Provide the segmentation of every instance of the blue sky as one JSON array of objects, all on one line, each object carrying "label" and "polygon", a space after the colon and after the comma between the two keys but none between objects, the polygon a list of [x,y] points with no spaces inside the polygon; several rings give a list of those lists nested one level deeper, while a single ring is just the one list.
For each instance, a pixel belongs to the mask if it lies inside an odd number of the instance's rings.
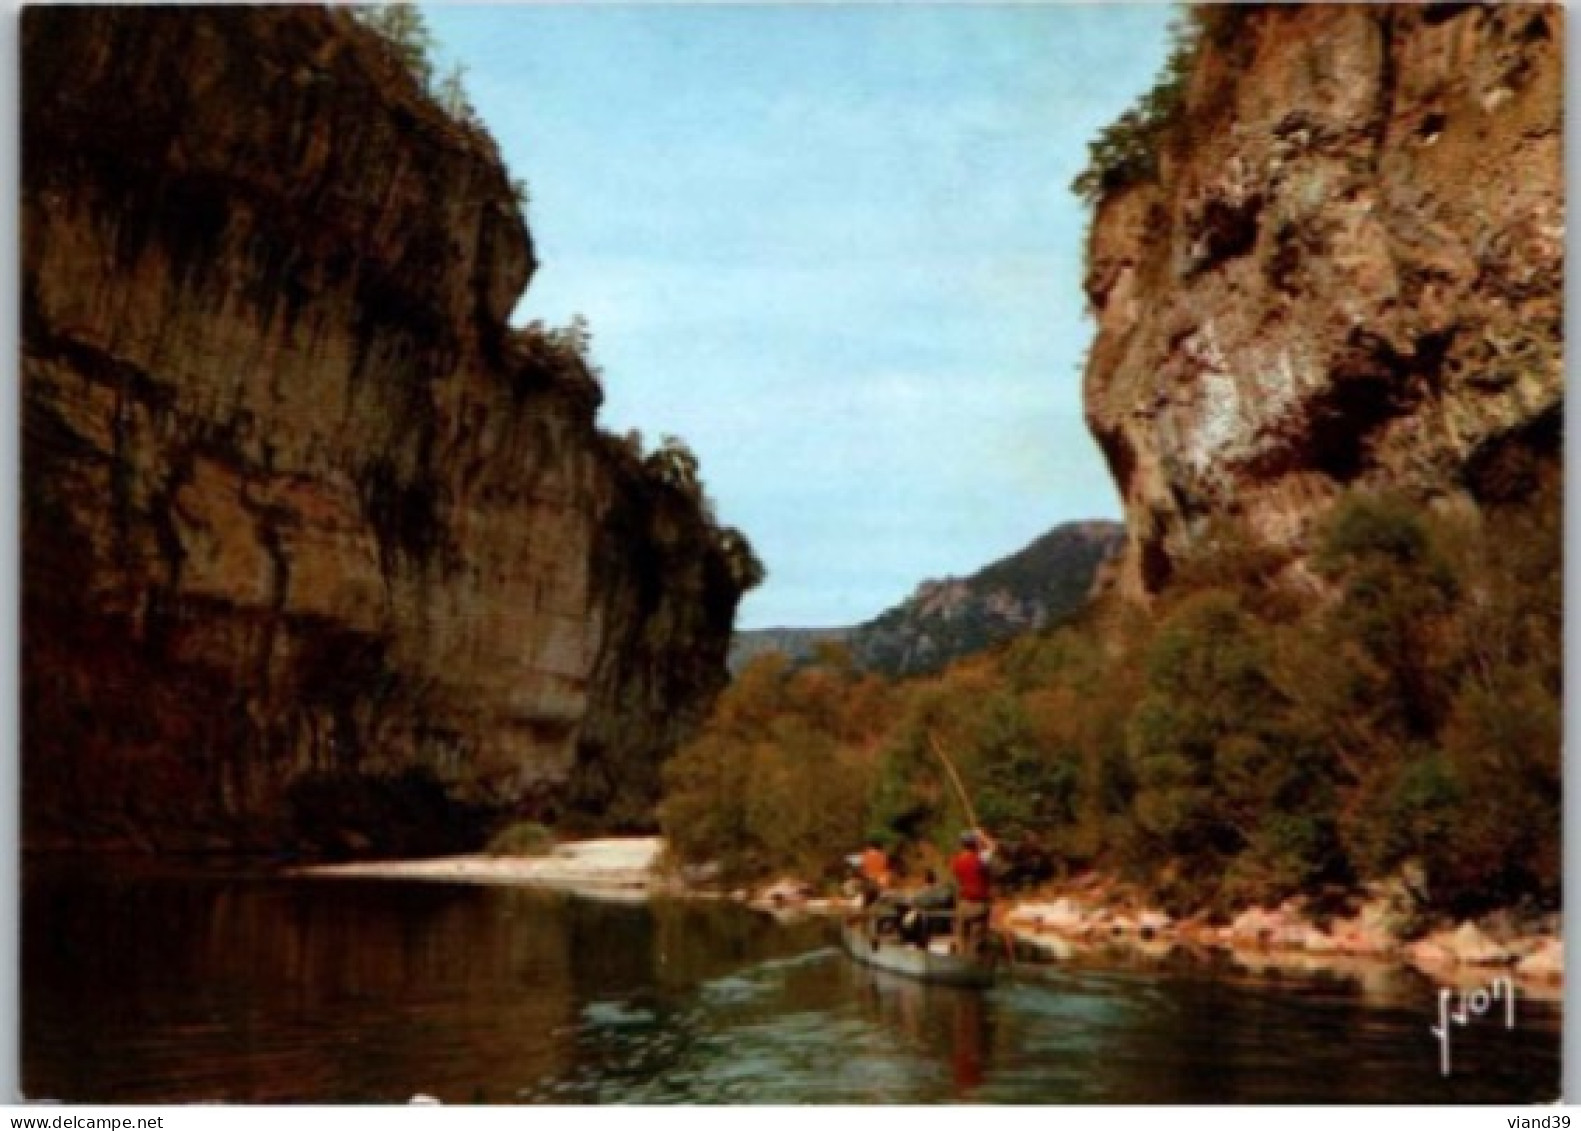
[{"label": "blue sky", "polygon": [[588,318],[608,397],[600,420],[611,430],[640,429],[651,446],[672,432],[694,447],[721,519],[746,531],[768,568],[768,580],[744,601],[739,628],[860,622],[904,598],[922,578],[967,574],[1063,521],[1119,515],[1118,498],[1081,415],[1080,368],[1093,331],[1079,288],[1086,210],[1068,191],[1092,136],[1150,85],[1164,58],[1172,9],[1161,5],[822,5],[794,6],[424,6],[443,61],[462,61],[472,99],[513,173],[529,183],[529,218],[542,264],[516,320]]}]

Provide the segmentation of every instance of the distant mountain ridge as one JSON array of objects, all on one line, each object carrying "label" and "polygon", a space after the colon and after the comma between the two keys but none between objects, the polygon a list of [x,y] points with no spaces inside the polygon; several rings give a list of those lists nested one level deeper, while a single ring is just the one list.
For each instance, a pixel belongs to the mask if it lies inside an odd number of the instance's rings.
[{"label": "distant mountain ridge", "polygon": [[736,671],[760,655],[775,653],[783,654],[794,661],[810,659],[818,645],[825,643],[846,644],[857,629],[850,626],[826,628],[793,628],[779,627],[742,631],[734,634],[729,654],[729,664],[732,671]]},{"label": "distant mountain ridge", "polygon": [[735,671],[759,655],[778,652],[796,661],[810,658],[820,643],[845,643],[858,667],[894,676],[924,674],[1004,640],[1071,616],[1085,603],[1100,565],[1124,543],[1124,527],[1118,522],[1091,520],[1060,525],[1016,553],[994,562],[964,579],[950,577],[923,581],[905,602],[860,625],[841,628],[774,628],[737,632],[731,645],[730,666]]}]

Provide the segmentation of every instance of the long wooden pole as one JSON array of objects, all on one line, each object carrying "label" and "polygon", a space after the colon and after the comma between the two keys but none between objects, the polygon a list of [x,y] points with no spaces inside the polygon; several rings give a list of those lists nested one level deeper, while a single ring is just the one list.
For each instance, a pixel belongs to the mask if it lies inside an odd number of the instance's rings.
[{"label": "long wooden pole", "polygon": [[942,748],[933,732],[929,730],[928,737],[931,748],[944,766],[964,808],[972,829],[978,829],[980,825],[969,798],[954,764]]},{"label": "long wooden pole", "polygon": [[[933,751],[944,766],[962,804],[973,830],[980,830],[980,824],[957,770],[932,731],[926,736]],[[1007,964],[1013,972],[1015,964],[1013,943],[1008,933],[1000,932],[1006,950]],[[957,934],[961,928],[957,920]]]}]

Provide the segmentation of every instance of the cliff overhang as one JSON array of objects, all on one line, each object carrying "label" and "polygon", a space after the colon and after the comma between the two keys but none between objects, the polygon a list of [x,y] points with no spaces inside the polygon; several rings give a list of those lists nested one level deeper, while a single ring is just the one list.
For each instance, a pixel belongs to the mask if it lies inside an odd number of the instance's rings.
[{"label": "cliff overhang", "polygon": [[1123,495],[1129,543],[1118,583],[1125,595],[1142,601],[1165,585],[1216,518],[1240,523],[1301,571],[1315,526],[1342,493],[1352,488],[1394,490],[1435,505],[1487,499],[1487,471],[1519,452],[1556,460],[1561,431],[1564,195],[1562,165],[1562,11],[1553,5],[1209,5],[1193,14],[1197,46],[1144,176],[1112,178],[1099,198],[1089,243],[1086,288],[1099,328],[1085,371],[1085,412]]},{"label": "cliff overhang", "polygon": [[445,113],[367,29],[339,9],[33,7],[23,17],[23,839],[30,846],[426,851],[474,844],[489,817],[533,801],[638,825],[657,791],[657,765],[701,716],[726,679],[725,656],[743,574],[698,495],[676,489],[595,425],[598,382],[580,358],[506,321],[536,266],[533,246],[493,141]]}]

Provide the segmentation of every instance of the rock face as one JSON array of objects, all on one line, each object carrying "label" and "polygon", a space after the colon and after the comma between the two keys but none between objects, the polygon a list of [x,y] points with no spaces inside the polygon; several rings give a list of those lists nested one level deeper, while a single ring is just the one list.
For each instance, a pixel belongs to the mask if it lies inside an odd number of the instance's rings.
[{"label": "rock face", "polygon": [[[28,845],[143,843],[176,848],[323,843],[412,850],[477,835],[469,806],[500,807],[545,786],[592,812],[640,815],[657,785],[657,764],[717,694],[742,577],[728,542],[697,501],[594,427],[599,386],[576,356],[505,323],[536,262],[493,142],[447,117],[366,31],[335,10],[33,8],[23,21],[24,833]],[[403,814],[425,844],[387,842]]]},{"label": "rock face", "polygon": [[1561,160],[1562,12],[1549,5],[1265,6],[1219,10],[1211,22],[1154,179],[1110,192],[1100,203],[1090,239],[1086,287],[1100,326],[1085,374],[1086,411],[1124,496],[1129,544],[1119,579],[1122,592],[1140,598],[1162,586],[1210,516],[1232,516],[1299,562],[1314,521],[1347,486],[1385,486],[1427,499],[1481,498],[1511,489],[1506,472],[1516,451],[1557,452],[1562,414],[1561,318],[1564,218]]}]

